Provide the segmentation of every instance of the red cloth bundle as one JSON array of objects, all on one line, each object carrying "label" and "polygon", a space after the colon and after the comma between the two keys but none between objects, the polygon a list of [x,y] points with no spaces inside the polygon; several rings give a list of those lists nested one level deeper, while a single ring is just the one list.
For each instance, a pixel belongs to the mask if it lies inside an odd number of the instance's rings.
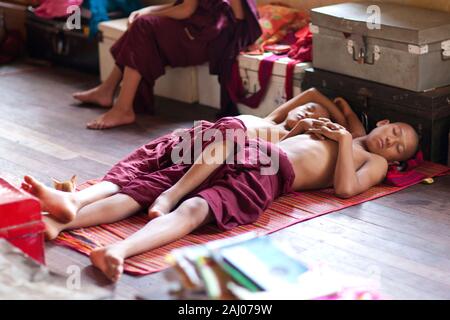
[{"label": "red cloth bundle", "polygon": [[413,184],[418,182],[426,178],[426,175],[423,174],[412,169],[417,167],[424,162],[423,155],[422,151],[419,150],[415,155],[415,156],[408,160],[406,162],[403,166],[394,165],[390,165],[385,179],[385,183],[395,186],[400,187]]},{"label": "red cloth bundle", "polygon": [[295,38],[297,39],[295,43],[291,45],[291,49],[288,54],[289,58],[303,62],[308,62],[312,61],[312,34],[309,29],[309,26],[306,26],[299,30],[295,34]]}]

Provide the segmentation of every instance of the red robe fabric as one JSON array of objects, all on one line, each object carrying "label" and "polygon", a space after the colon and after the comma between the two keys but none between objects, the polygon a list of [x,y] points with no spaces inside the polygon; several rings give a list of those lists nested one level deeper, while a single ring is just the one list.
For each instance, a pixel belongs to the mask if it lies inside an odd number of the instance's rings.
[{"label": "red robe fabric", "polygon": [[[295,175],[292,167],[286,155],[274,145],[266,141],[245,139],[239,143],[235,141],[236,145],[235,150],[241,151],[244,156],[239,158],[239,162],[226,163],[221,166],[195,190],[186,196],[183,200],[193,197],[202,197],[207,201],[219,228],[227,230],[239,225],[255,222],[260,215],[278,196],[291,192],[292,185]],[[175,184],[192,166],[188,163],[174,163],[171,156],[172,151],[179,142],[180,132],[174,132],[153,141],[138,149],[116,165],[106,174],[103,180],[114,183],[121,188],[120,193],[130,196],[144,208],[148,208],[160,194]],[[226,135],[226,130],[246,130],[245,126],[240,120],[233,118],[222,118],[214,124],[203,120],[196,126],[184,131],[192,138],[192,142],[200,137],[202,145],[201,151],[214,140],[203,141],[203,136],[207,130],[218,130],[222,135]],[[269,174],[263,174],[261,168],[272,166],[271,157],[277,157],[279,170]],[[191,152],[190,164],[199,156]]]}]

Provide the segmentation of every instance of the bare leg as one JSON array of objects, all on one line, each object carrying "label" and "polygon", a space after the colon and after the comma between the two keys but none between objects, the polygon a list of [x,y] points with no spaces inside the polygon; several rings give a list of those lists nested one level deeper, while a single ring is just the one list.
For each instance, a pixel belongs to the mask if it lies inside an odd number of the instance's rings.
[{"label": "bare leg", "polygon": [[107,108],[111,107],[113,103],[114,94],[119,83],[122,78],[122,72],[116,65],[108,77],[103,83],[96,87],[92,89],[81,92],[74,93],[73,96],[76,99],[84,103],[90,103],[98,105]]},{"label": "bare leg", "polygon": [[217,168],[221,166],[233,149],[233,144],[228,143],[226,142],[215,142],[207,146],[182,178],[175,183],[172,187],[162,193],[153,203],[148,210],[148,216],[152,219],[159,217],[171,211],[180,200],[204,182]]},{"label": "bare leg", "polygon": [[30,176],[25,176],[21,187],[26,191],[40,199],[42,206],[42,210],[47,212],[60,221],[66,223],[74,219],[80,209],[91,203],[110,196],[116,193],[120,190],[119,186],[105,181],[87,188],[81,191],[71,193],[59,191],[46,186]]},{"label": "bare leg", "polygon": [[185,200],[177,209],[170,213],[152,220],[143,228],[128,238],[113,245],[98,249],[93,251],[90,256],[92,263],[98,268],[104,272],[107,277],[113,281],[117,281],[120,277],[123,271],[123,267],[124,259],[159,247],[177,240],[192,232],[200,226],[212,221],[212,215],[208,204],[203,198],[198,197]]},{"label": "bare leg", "polygon": [[50,217],[44,217],[44,222],[46,226],[46,236],[48,240],[54,240],[62,231],[86,227],[115,222],[123,219],[139,211],[141,208],[139,204],[129,196],[119,193],[92,203],[80,209],[74,220],[68,223],[62,223]]},{"label": "bare leg", "polygon": [[142,78],[138,71],[127,66],[124,71],[124,75],[120,92],[117,100],[111,110],[110,110],[96,119],[87,124],[87,128],[101,130],[115,127],[132,123],[135,121],[135,114],[133,108],[133,103],[140,82]]}]

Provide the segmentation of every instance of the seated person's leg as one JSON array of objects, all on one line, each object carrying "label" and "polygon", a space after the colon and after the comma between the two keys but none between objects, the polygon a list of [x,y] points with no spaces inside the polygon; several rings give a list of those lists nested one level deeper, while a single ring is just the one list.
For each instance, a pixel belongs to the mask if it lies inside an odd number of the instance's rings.
[{"label": "seated person's leg", "polygon": [[134,99],[140,82],[142,77],[138,71],[129,67],[125,67],[121,89],[117,100],[109,111],[87,124],[87,129],[107,129],[132,123],[135,121],[135,115],[133,107]]},{"label": "seated person's leg", "polygon": [[92,89],[80,92],[73,93],[73,97],[83,103],[89,103],[98,105],[105,108],[109,108],[113,105],[114,95],[116,91],[118,85],[122,78],[122,72],[116,65],[106,80],[98,86]]}]

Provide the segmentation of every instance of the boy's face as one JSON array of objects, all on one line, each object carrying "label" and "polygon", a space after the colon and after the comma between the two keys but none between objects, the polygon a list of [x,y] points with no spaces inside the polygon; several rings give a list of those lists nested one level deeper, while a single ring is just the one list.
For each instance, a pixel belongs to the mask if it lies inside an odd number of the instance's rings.
[{"label": "boy's face", "polygon": [[377,123],[377,128],[371,131],[367,137],[366,142],[367,147],[370,152],[383,156],[388,161],[404,161],[412,157],[416,151],[418,146],[418,137],[416,132],[410,125],[403,123],[391,123],[387,120],[384,120]]},{"label": "boy's face", "polygon": [[321,118],[329,118],[330,115],[326,108],[325,108],[319,104],[315,103],[309,103],[295,108],[289,112],[286,118],[286,126],[289,130],[293,128],[300,120],[310,118],[316,119]]}]

